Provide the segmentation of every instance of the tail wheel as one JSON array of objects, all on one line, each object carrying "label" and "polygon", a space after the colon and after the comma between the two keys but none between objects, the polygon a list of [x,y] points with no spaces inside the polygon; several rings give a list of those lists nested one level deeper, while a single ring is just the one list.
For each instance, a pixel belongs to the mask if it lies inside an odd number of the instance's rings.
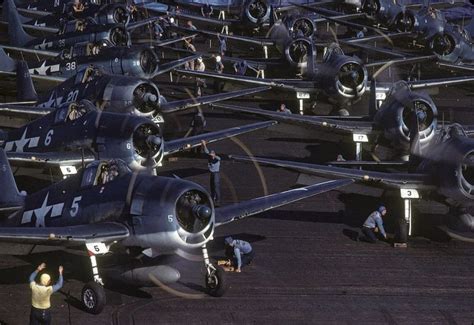
[{"label": "tail wheel", "polygon": [[205,281],[207,292],[210,295],[216,297],[220,297],[224,295],[228,288],[228,286],[224,270],[219,266],[212,266],[212,267],[205,277]]},{"label": "tail wheel", "polygon": [[81,296],[81,300],[85,310],[92,314],[97,314],[101,313],[104,308],[106,304],[106,296],[104,288],[99,284],[95,282],[89,282],[83,287]]}]

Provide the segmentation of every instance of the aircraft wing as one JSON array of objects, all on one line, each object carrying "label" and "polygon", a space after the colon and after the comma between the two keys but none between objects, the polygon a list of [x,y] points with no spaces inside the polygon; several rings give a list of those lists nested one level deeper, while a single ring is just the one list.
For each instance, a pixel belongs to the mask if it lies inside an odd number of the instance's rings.
[{"label": "aircraft wing", "polygon": [[[27,24],[22,24],[23,27],[26,32],[36,32],[44,34],[56,34],[60,32],[60,29],[58,28],[53,27],[39,26]],[[7,26],[8,26],[8,23],[6,22],[0,22],[0,24]]]},{"label": "aircraft wing", "polygon": [[400,189],[400,188],[423,189],[432,189],[436,186],[432,184],[428,174],[404,173],[395,173],[372,171],[322,165],[304,163],[255,157],[232,155],[231,158],[240,161],[246,161],[280,167],[298,171],[304,173],[316,175],[331,178],[347,178],[366,183],[370,185],[380,186]]},{"label": "aircraft wing", "polygon": [[61,227],[0,227],[0,242],[13,242],[25,244],[52,245],[63,245],[67,243],[75,245],[83,244],[91,242],[110,242],[124,239],[130,235],[129,230],[125,225],[112,222],[106,222],[93,224]]},{"label": "aircraft wing", "polygon": [[192,33],[197,33],[210,36],[218,37],[219,35],[226,38],[228,40],[238,41],[262,46],[271,46],[275,45],[275,41],[270,39],[249,37],[232,35],[223,34],[216,32],[201,30],[195,30],[183,27],[173,26],[172,29],[183,32]]},{"label": "aircraft wing", "polygon": [[[462,0],[449,0],[451,1],[437,2],[429,2],[429,6],[438,9],[446,9],[453,8],[457,6],[462,6],[466,2]],[[406,4],[405,7],[411,9],[416,9],[418,10],[422,8],[427,5],[424,2],[420,3]]]},{"label": "aircraft wing", "polygon": [[231,111],[238,113],[246,113],[268,118],[283,123],[292,124],[310,128],[313,129],[317,128],[329,132],[335,132],[349,135],[355,133],[372,134],[374,131],[372,122],[361,121],[335,120],[328,118],[323,118],[312,116],[308,116],[296,114],[286,114],[274,111],[270,111],[256,108],[252,108],[234,105],[217,103],[219,104],[212,104],[212,107],[218,108]]},{"label": "aircraft wing", "polygon": [[59,52],[42,50],[33,49],[18,47],[7,45],[1,45],[1,47],[9,52],[18,52],[21,54],[28,54],[35,57],[36,58],[42,59],[55,58],[59,55]]},{"label": "aircraft wing", "polygon": [[18,105],[14,103],[10,104],[0,104],[0,113],[5,116],[15,117],[20,118],[36,118],[41,117],[53,111],[56,108],[43,108],[34,106],[30,106]]},{"label": "aircraft wing", "polygon": [[168,9],[153,8],[149,6],[140,6],[150,12],[166,15],[170,17],[174,17],[176,18],[197,21],[212,25],[221,26],[228,25],[234,23],[240,23],[240,20],[230,19],[223,20],[219,19],[203,17],[203,16],[186,13],[178,12],[173,12],[166,10]]},{"label": "aircraft wing", "polygon": [[234,20],[223,20],[205,17],[197,15],[187,13],[177,12],[173,12],[166,9],[156,8],[151,7],[146,5],[144,6],[139,6],[149,12],[153,12],[159,14],[182,19],[186,19],[203,22],[209,24],[220,26],[223,26],[233,22]]},{"label": "aircraft wing", "polygon": [[158,72],[151,78],[153,78],[158,75],[168,72],[180,66],[185,64],[185,63],[196,59],[200,56],[197,54],[195,55],[187,56],[187,57],[172,61],[164,64],[160,64]]},{"label": "aircraft wing", "polygon": [[66,152],[43,153],[27,152],[8,152],[6,153],[10,163],[11,164],[17,167],[36,167],[40,166],[42,167],[46,166],[50,167],[71,166],[77,166],[84,162],[85,164],[93,161],[96,159],[92,153],[88,152],[83,153],[79,151],[68,151]]},{"label": "aircraft wing", "polygon": [[175,112],[198,106],[220,101],[252,94],[264,91],[270,89],[270,87],[262,87],[250,88],[239,90],[221,93],[186,99],[169,102],[161,105],[161,109],[162,113],[166,114]]},{"label": "aircraft wing", "polygon": [[[428,60],[433,60],[437,58],[435,55],[426,55],[426,56],[404,57],[400,57],[396,59],[383,60],[377,61],[370,63],[365,64],[365,67],[368,68],[373,67],[382,66],[386,65],[387,67],[389,66],[401,64],[411,64]],[[391,50],[387,50],[388,52]]]},{"label": "aircraft wing", "polygon": [[444,78],[413,81],[408,82],[410,88],[415,89],[428,88],[432,87],[447,86],[464,83],[470,82],[474,82],[474,76],[459,76],[461,77]]},{"label": "aircraft wing", "polygon": [[333,190],[353,183],[353,180],[347,179],[345,180],[334,180],[316,184],[305,187],[290,190],[283,192],[265,196],[222,207],[216,208],[216,227],[257,214],[262,212],[282,206],[319,194]]},{"label": "aircraft wing", "polygon": [[379,28],[373,27],[352,22],[337,18],[338,17],[331,17],[326,10],[325,10],[321,8],[316,8],[301,4],[293,4],[296,6],[318,14],[325,18],[327,20],[347,27],[356,29],[357,30],[361,30],[365,28],[368,30],[375,31],[373,32],[379,33],[383,29]]},{"label": "aircraft wing", "polygon": [[438,65],[442,67],[458,70],[461,70],[474,71],[474,65],[459,63],[460,64],[455,64],[445,63],[439,62]]},{"label": "aircraft wing", "polygon": [[265,121],[242,126],[235,127],[223,130],[212,132],[202,134],[185,138],[178,139],[165,142],[165,156],[170,155],[175,153],[193,148],[201,145],[201,141],[205,141],[209,143],[215,142],[246,133],[251,132],[277,124],[277,121]]},{"label": "aircraft wing", "polygon": [[130,23],[126,26],[126,30],[131,31],[135,29],[152,23],[160,19],[158,18],[160,17],[152,17],[150,18],[149,18],[132,23]]},{"label": "aircraft wing", "polygon": [[[31,74],[31,79],[36,82],[40,82],[43,84],[50,84],[52,88],[60,84],[66,80],[66,78],[64,77],[55,76],[41,75]],[[16,78],[16,72],[0,71],[0,76],[11,76]]]},{"label": "aircraft wing", "polygon": [[[191,38],[195,37],[197,34],[191,34],[193,35],[188,35],[164,40],[148,39],[141,39],[134,41],[134,44],[148,44],[159,47],[163,47],[171,45],[185,40]],[[191,54],[193,53],[188,51],[186,51]],[[173,48],[169,49],[175,50],[177,50]]]},{"label": "aircraft wing", "polygon": [[[262,85],[280,88],[297,91],[300,88],[296,86],[288,83],[286,83],[282,80],[272,79],[267,79],[251,77],[235,75],[228,74],[222,73],[222,74],[211,72],[206,71],[204,72],[192,70],[176,69],[175,71],[181,74],[189,75],[199,77],[209,77],[218,79],[222,79],[226,81],[232,81],[252,84],[255,85]],[[303,86],[302,88],[310,87],[309,83],[302,80],[295,80],[295,82],[300,84]]]}]

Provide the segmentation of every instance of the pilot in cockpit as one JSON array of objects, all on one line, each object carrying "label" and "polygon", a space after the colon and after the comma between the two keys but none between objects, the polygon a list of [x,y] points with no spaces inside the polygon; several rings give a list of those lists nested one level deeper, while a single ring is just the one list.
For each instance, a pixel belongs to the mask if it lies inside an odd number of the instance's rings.
[{"label": "pilot in cockpit", "polygon": [[67,117],[67,118],[69,121],[73,121],[79,118],[85,114],[86,112],[85,108],[78,106],[80,105],[75,104],[71,104],[69,110]]}]

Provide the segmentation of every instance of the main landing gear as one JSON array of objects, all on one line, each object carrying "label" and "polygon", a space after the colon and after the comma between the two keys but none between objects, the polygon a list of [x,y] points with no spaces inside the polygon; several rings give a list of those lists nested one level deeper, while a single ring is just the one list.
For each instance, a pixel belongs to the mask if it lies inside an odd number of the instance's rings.
[{"label": "main landing gear", "polygon": [[[93,280],[85,284],[82,290],[81,295],[81,300],[84,309],[88,312],[92,314],[97,314],[101,313],[104,308],[106,304],[106,296],[105,291],[103,286],[103,282],[99,274],[97,265],[96,254],[93,252],[101,253],[104,248],[100,246],[105,244],[92,244],[90,248],[88,244],[87,247],[91,263],[93,275]],[[107,251],[109,250],[105,248]]]},{"label": "main landing gear", "polygon": [[202,250],[204,261],[206,268],[205,282],[207,293],[212,296],[216,297],[220,297],[224,295],[228,288],[228,284],[227,284],[224,270],[220,266],[216,266],[210,263],[208,252],[205,243],[202,247]]}]

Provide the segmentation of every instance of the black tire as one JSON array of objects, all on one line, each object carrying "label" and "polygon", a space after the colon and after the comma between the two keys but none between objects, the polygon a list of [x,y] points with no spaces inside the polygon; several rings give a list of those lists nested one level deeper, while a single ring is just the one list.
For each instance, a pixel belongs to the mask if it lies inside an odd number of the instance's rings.
[{"label": "black tire", "polygon": [[104,288],[99,284],[95,282],[91,281],[84,286],[82,290],[81,297],[81,301],[85,310],[92,314],[97,314],[101,313],[104,308],[106,304],[106,296]]},{"label": "black tire", "polygon": [[206,274],[205,279],[206,289],[208,294],[215,297],[220,297],[224,295],[228,288],[228,284],[226,278],[225,271],[219,266],[215,266],[215,271],[212,271],[210,275]]}]

